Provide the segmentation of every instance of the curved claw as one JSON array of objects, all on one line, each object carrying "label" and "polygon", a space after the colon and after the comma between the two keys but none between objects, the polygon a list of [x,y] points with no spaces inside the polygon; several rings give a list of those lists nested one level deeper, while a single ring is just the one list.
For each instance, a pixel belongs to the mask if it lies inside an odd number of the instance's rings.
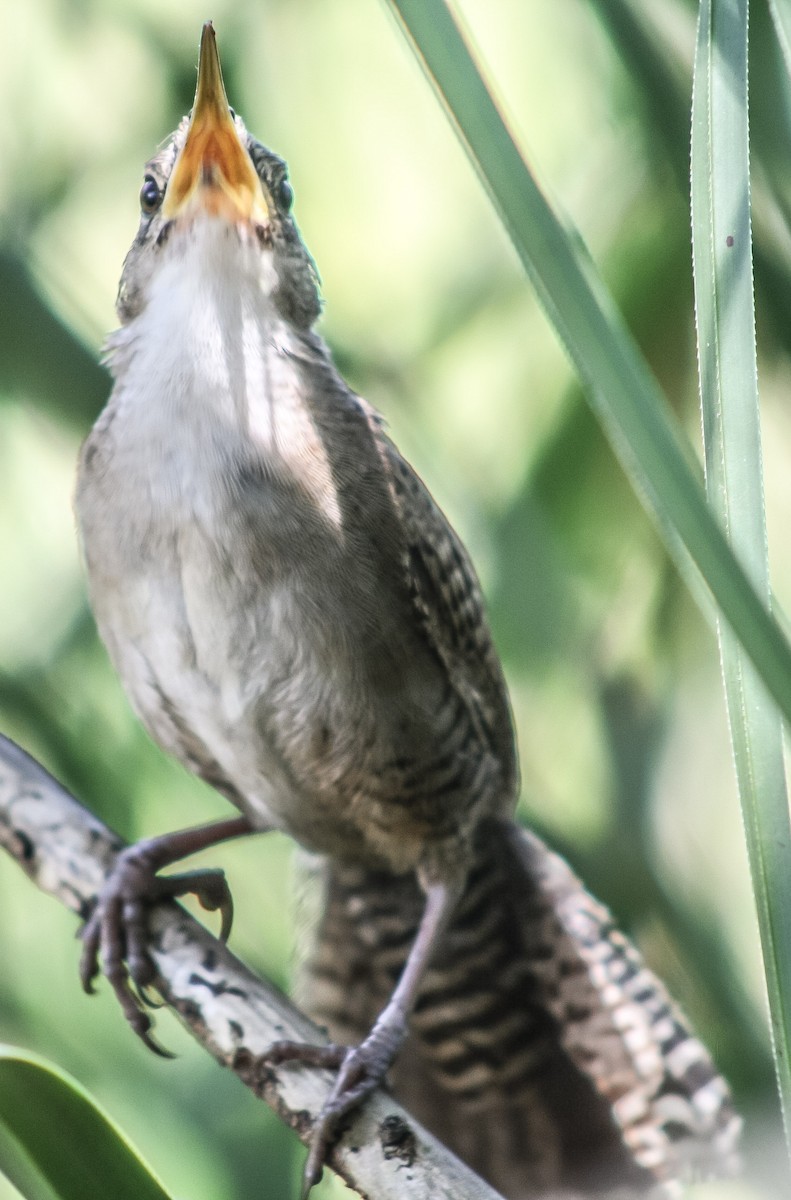
[{"label": "curved claw", "polygon": [[228,941],[232,929],[234,913],[233,906],[233,902],[229,891],[229,897],[227,905],[220,907],[221,925],[218,936],[220,941],[225,945]]},{"label": "curved claw", "polygon": [[176,1054],[170,1051],[149,1034],[144,1035],[146,1036],[141,1035],[141,1039],[150,1051],[159,1057],[168,1060],[172,1060],[176,1058]]},{"label": "curved claw", "polygon": [[96,907],[94,912],[79,932],[79,936],[83,943],[79,965],[79,975],[83,989],[88,995],[96,994],[93,982],[100,972],[99,959],[99,925],[96,919]]},{"label": "curved claw", "polygon": [[323,1161],[314,1162],[314,1149],[313,1144],[311,1144],[302,1177],[302,1184],[300,1192],[300,1200],[308,1200],[309,1194],[313,1187],[320,1182],[323,1172]]},{"label": "curved claw", "polygon": [[166,1007],[166,1003],[162,1000],[155,997],[150,994],[148,988],[135,984],[135,992],[140,1005],[146,1009],[156,1010]]},{"label": "curved claw", "polygon": [[94,994],[94,981],[101,972],[107,978],[130,1026],[151,1051],[162,1057],[174,1057],[151,1036],[152,1020],[145,1008],[159,1006],[148,998],[147,990],[156,982],[157,970],[148,947],[147,909],[151,904],[163,899],[195,894],[205,910],[221,912],[221,939],[226,941],[232,925],[233,905],[229,887],[222,871],[208,869],[161,877],[156,873],[162,857],[161,849],[167,838],[131,846],[120,853],[80,934],[83,944],[79,967],[81,983],[86,994]]},{"label": "curved claw", "polygon": [[340,1072],[332,1091],[319,1116],[313,1130],[303,1173],[300,1200],[306,1200],[313,1186],[320,1181],[327,1151],[333,1139],[341,1117],[363,1099],[365,1094],[377,1085],[378,1079],[367,1080],[365,1090],[345,1095],[342,1110],[337,1112],[334,1101],[339,1090],[343,1090],[349,1081],[344,1069],[346,1062],[357,1052],[349,1047],[333,1043],[317,1045],[284,1040],[273,1043],[268,1049],[264,1057],[266,1062],[273,1065],[291,1062],[298,1062],[305,1065],[325,1069],[336,1069]]},{"label": "curved claw", "polygon": [[358,1047],[347,1049],[334,1086],[318,1117],[312,1132],[308,1155],[303,1172],[301,1200],[306,1200],[311,1189],[321,1178],[327,1153],[338,1134],[340,1125],[344,1117],[361,1103],[383,1080],[392,1057],[391,1053],[375,1037],[370,1037]]},{"label": "curved claw", "polygon": [[232,894],[223,870],[214,868],[208,868],[157,878],[157,884],[162,894],[174,899],[189,894],[194,895],[203,909],[210,912],[219,911],[221,918],[221,927],[218,937],[224,943],[228,941],[232,927],[234,910]]},{"label": "curved claw", "polygon": [[234,913],[233,898],[224,874],[221,870],[204,872],[200,887],[195,893],[202,907],[209,912],[219,911],[221,919],[221,928],[218,936],[223,943],[227,943],[232,929]]},{"label": "curved claw", "polygon": [[302,1182],[301,1200],[305,1200],[313,1186],[320,1180],[327,1153],[337,1135],[343,1118],[356,1107],[382,1082],[405,1033],[405,1021],[401,1015],[392,1015],[386,1020],[380,1020],[369,1035],[359,1046],[351,1048],[335,1044],[315,1045],[284,1041],[273,1043],[264,1056],[266,1063],[297,1062],[319,1068],[338,1069],[338,1074],[332,1089],[317,1118],[312,1131]]}]

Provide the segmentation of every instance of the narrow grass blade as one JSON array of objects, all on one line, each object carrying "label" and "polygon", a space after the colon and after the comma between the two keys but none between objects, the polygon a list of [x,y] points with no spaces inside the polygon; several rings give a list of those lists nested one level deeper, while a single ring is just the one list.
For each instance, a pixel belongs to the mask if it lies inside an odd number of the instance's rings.
[{"label": "narrow grass blade", "polygon": [[445,0],[389,0],[437,91],[494,204],[559,335],[586,386],[588,397],[634,486],[657,523],[667,545],[701,605],[701,578],[785,715],[791,719],[791,649],[780,630],[745,575],[707,505],[692,453],[680,434],[664,398],[575,235],[559,222],[519,153],[475,65],[457,24]]},{"label": "narrow grass blade", "polygon": [[[701,0],[693,93],[691,182],[694,279],[707,490],[732,545],[760,596],[769,604],[770,593],[763,488],[756,357],[749,191],[748,82],[748,0]],[[720,645],[727,705],[765,963],[775,1058],[787,1137],[791,1146],[791,837],[780,718],[751,662],[728,627],[720,628]]]},{"label": "narrow grass blade", "polygon": [[[90,1196],[111,1197],[115,1200],[170,1200],[165,1190],[119,1130],[75,1080],[40,1057],[12,1047],[0,1046],[0,1128],[5,1136],[0,1139],[0,1168],[30,1200],[50,1194],[58,1200],[83,1200]],[[37,1176],[42,1183],[33,1184]]]}]

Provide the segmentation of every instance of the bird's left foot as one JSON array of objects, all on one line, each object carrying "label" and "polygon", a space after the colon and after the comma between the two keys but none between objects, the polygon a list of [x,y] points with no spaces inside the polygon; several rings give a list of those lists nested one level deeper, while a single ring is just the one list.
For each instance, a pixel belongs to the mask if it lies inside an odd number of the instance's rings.
[{"label": "bird's left foot", "polygon": [[265,1055],[266,1063],[275,1065],[286,1062],[296,1062],[321,1068],[338,1070],[336,1081],[316,1120],[309,1145],[308,1157],[304,1168],[301,1200],[306,1200],[311,1189],[320,1179],[327,1152],[338,1133],[343,1118],[363,1101],[383,1080],[406,1034],[406,1021],[399,1017],[388,1020],[380,1019],[366,1039],[355,1048],[332,1044],[321,1046],[284,1041],[274,1043]]}]

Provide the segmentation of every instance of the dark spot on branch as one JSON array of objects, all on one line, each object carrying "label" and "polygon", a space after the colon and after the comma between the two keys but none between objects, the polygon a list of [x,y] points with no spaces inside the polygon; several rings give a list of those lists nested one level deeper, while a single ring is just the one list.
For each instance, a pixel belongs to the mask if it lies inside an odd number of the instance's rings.
[{"label": "dark spot on branch", "polygon": [[733,247],[734,243],[734,238],[731,234],[726,237],[726,246],[729,248]]},{"label": "dark spot on branch", "polygon": [[307,1135],[312,1131],[314,1122],[312,1117],[308,1110],[302,1109],[293,1114],[292,1123],[292,1127],[301,1135]]},{"label": "dark spot on branch", "polygon": [[192,1026],[198,1023],[202,1026],[204,1025],[202,1014],[200,1007],[192,1001],[179,999],[171,1002],[176,1009],[185,1019],[188,1023]]},{"label": "dark spot on branch", "polygon": [[189,981],[190,985],[196,985],[206,987],[215,997],[223,995],[234,995],[242,998],[246,998],[246,993],[240,988],[232,986],[228,986],[222,979],[215,984],[197,973],[193,972],[190,976]]},{"label": "dark spot on branch", "polygon": [[379,1127],[379,1139],[386,1159],[398,1158],[408,1167],[413,1164],[417,1155],[417,1143],[414,1133],[409,1125],[403,1118],[396,1114],[390,1114],[381,1123]]},{"label": "dark spot on branch", "polygon": [[17,829],[14,832],[14,838],[19,849],[17,853],[21,861],[28,863],[32,862],[35,856],[35,846],[28,834],[21,830]]},{"label": "dark spot on branch", "polygon": [[238,1048],[234,1053],[230,1063],[231,1068],[248,1087],[259,1097],[263,1096],[269,1089],[276,1087],[278,1078],[277,1073],[264,1057],[253,1055],[248,1048]]}]

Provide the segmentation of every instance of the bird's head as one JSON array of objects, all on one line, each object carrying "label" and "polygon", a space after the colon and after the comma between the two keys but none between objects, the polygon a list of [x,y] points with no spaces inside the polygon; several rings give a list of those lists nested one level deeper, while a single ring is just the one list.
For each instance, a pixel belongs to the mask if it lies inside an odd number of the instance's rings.
[{"label": "bird's head", "polygon": [[315,266],[301,239],[291,213],[293,194],[284,161],[250,136],[242,120],[228,105],[212,23],[207,21],[202,32],[196,94],[193,108],[158,154],[147,163],[140,193],[141,223],[126,259],[120,282],[117,306],[123,324],[137,316],[147,304],[149,290],[166,256],[204,253],[209,242],[226,248],[222,253],[243,255],[246,262],[260,265],[261,285],[282,317],[303,329],[310,326],[317,317],[320,307]]}]

